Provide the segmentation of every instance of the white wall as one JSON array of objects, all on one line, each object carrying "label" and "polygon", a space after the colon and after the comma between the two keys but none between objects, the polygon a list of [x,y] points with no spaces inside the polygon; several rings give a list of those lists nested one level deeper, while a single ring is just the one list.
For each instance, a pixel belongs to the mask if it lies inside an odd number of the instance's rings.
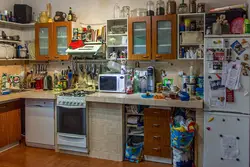
[{"label": "white wall", "polygon": [[[33,7],[33,10],[37,13],[41,11],[46,10],[46,3],[49,2],[52,4],[52,14],[54,15],[55,11],[65,11],[67,14],[70,6],[74,9],[73,10],[77,15],[81,22],[88,24],[93,23],[101,23],[105,22],[107,18],[112,18],[113,14],[113,8],[115,3],[117,3],[121,6],[127,5],[131,7],[131,9],[138,8],[145,8],[147,0],[44,0],[23,0],[23,3],[25,3]],[[199,0],[196,2],[205,2],[209,8],[214,7],[219,7],[223,6],[228,5],[243,3],[250,0]],[[182,1],[180,0],[176,0],[178,3]],[[185,0],[186,3],[189,0]],[[168,0],[164,0],[165,2]],[[156,3],[156,0],[152,0],[155,1]]]},{"label": "white wall", "polygon": [[14,4],[18,4],[22,3],[23,0],[0,0],[0,5],[1,3],[0,8],[0,10],[1,12],[6,9],[6,10],[13,11],[13,8]]}]

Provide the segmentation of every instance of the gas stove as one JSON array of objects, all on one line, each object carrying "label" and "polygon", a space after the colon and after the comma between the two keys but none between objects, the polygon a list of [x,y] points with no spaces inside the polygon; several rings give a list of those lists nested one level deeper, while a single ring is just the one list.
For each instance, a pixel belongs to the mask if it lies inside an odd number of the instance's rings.
[{"label": "gas stove", "polygon": [[80,91],[71,91],[73,92],[68,92],[60,94],[57,98],[57,106],[61,107],[76,108],[84,108],[86,107],[86,103],[85,99],[86,95],[93,93],[94,92]]}]

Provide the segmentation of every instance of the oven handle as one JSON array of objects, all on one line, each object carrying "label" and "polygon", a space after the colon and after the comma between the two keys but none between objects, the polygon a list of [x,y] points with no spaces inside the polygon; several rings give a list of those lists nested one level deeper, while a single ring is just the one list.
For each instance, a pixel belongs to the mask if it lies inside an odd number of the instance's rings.
[{"label": "oven handle", "polygon": [[61,105],[57,105],[57,107],[59,107],[71,109],[79,109],[86,108],[86,105],[82,106],[67,106]]},{"label": "oven handle", "polygon": [[[62,137],[69,138],[81,139],[85,139],[86,138],[86,134],[84,137],[76,136],[72,136],[60,134],[57,134]],[[63,140],[63,139],[62,138],[62,140]],[[66,141],[66,140],[65,139],[65,141]]]}]

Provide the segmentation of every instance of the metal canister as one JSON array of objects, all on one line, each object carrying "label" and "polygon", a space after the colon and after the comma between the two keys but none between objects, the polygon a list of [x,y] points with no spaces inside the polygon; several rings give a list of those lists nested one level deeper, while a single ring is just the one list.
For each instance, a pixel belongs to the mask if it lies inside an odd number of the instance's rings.
[{"label": "metal canister", "polygon": [[204,77],[203,76],[199,76],[197,82],[197,84],[199,88],[203,88],[204,86]]},{"label": "metal canister", "polygon": [[169,14],[176,14],[176,2],[173,0],[168,0],[166,7],[166,13]]},{"label": "metal canister", "polygon": [[190,95],[195,95],[196,85],[194,84],[187,84],[187,88],[189,96]]}]

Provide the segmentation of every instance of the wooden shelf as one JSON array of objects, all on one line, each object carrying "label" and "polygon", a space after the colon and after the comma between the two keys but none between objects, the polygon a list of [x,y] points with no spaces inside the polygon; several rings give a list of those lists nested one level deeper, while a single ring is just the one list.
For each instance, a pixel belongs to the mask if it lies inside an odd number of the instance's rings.
[{"label": "wooden shelf", "polygon": [[8,40],[0,39],[0,42],[10,43],[15,44],[20,44],[21,42],[22,41],[18,41]]},{"label": "wooden shelf", "polygon": [[197,46],[204,45],[204,44],[190,43],[186,43],[184,44],[180,44],[180,46]]},{"label": "wooden shelf", "polygon": [[203,33],[205,31],[181,31],[178,33],[185,33],[198,32],[202,32]]},{"label": "wooden shelf", "polygon": [[35,27],[35,23],[21,24],[22,23],[9,22],[0,20],[0,25],[9,26],[9,27],[18,28],[34,28]]},{"label": "wooden shelf", "polygon": [[108,34],[107,36],[109,37],[110,36],[127,36],[127,34]]},{"label": "wooden shelf", "polygon": [[126,115],[139,116],[143,116],[145,114],[136,113],[138,114],[134,113],[126,113]]},{"label": "wooden shelf", "polygon": [[205,60],[203,58],[199,58],[195,59],[191,58],[178,58],[178,60]]},{"label": "wooden shelf", "polygon": [[144,137],[144,134],[135,134],[129,133],[128,136],[139,136]]},{"label": "wooden shelf", "polygon": [[205,38],[226,38],[224,37],[229,38],[239,38],[250,37],[250,34],[222,34],[220,35],[205,35]]},{"label": "wooden shelf", "polygon": [[108,48],[112,48],[123,47],[129,47],[126,45],[107,45]]}]

